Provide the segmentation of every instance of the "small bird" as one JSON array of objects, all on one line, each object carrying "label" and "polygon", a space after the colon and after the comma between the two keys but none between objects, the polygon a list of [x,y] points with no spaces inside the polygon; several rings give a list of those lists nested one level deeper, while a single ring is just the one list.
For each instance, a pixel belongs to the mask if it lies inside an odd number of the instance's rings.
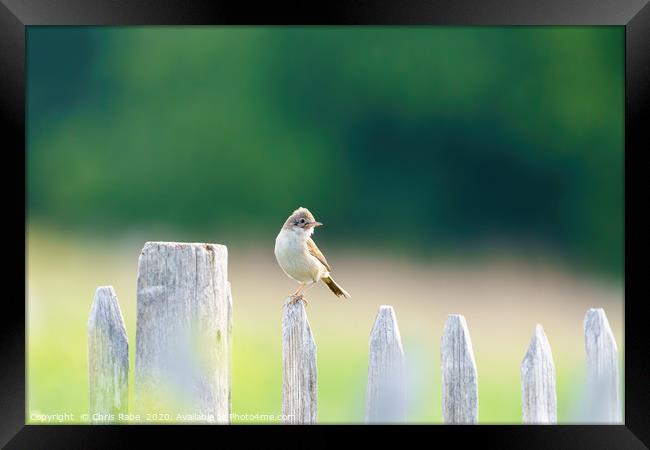
[{"label": "small bird", "polygon": [[324,256],[311,237],[315,228],[324,224],[317,222],[309,210],[303,207],[299,207],[288,217],[276,238],[274,252],[279,265],[288,276],[301,284],[291,296],[291,303],[301,300],[308,303],[304,298],[305,288],[315,285],[320,279],[337,297],[350,298],[349,294],[330,277],[331,268]]}]

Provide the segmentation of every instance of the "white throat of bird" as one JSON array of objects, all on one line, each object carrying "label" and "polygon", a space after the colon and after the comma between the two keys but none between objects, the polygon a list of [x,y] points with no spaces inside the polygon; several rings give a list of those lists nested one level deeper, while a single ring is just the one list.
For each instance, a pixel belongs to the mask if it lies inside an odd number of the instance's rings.
[{"label": "white throat of bird", "polygon": [[292,230],[295,234],[303,239],[306,239],[310,237],[314,232],[314,227],[310,227],[306,229],[296,226],[292,226]]}]

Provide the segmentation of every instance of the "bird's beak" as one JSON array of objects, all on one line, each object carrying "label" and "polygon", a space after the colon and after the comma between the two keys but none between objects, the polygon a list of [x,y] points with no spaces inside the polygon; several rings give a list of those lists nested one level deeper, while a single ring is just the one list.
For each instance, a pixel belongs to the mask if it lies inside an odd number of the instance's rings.
[{"label": "bird's beak", "polygon": [[320,226],[324,225],[323,224],[319,222],[315,221],[308,224],[309,227],[315,227],[313,228]]}]

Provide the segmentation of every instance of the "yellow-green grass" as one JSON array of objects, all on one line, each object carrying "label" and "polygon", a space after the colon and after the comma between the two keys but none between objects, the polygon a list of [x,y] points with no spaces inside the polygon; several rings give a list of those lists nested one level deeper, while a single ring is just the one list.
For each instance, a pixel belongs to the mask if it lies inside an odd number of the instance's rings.
[{"label": "yellow-green grass", "polygon": [[[468,264],[434,262],[425,265],[386,254],[360,257],[358,253],[325,249],[337,279],[354,297],[349,301],[340,301],[321,286],[310,291],[308,313],[318,350],[318,415],[320,423],[356,423],[364,420],[368,338],[379,304],[392,304],[396,310],[409,372],[408,421],[416,423],[441,423],[440,337],[447,314],[460,313],[466,316],[475,352],[479,381],[479,419],[481,423],[521,423],[521,399],[519,366],[536,323],[543,324],[551,345],[557,372],[558,412],[559,422],[576,422],[585,364],[582,319],[588,307],[605,307],[623,358],[623,298],[621,286],[569,274],[557,268],[497,259]],[[88,385],[86,361],[86,321],[96,286],[111,284],[116,288],[129,336],[130,387],[134,379],[137,258],[146,237],[134,235],[118,239],[98,240],[31,225],[27,231],[27,423],[42,423],[35,414],[74,414],[70,423],[83,423],[82,415],[88,412]],[[213,239],[205,239],[229,245],[229,278],[232,284],[234,306],[232,400],[234,423],[274,423],[267,420],[251,420],[249,416],[281,414],[281,316],[283,300],[295,285],[277,268],[271,248],[243,246]],[[129,404],[133,405],[134,391],[129,389]]]}]

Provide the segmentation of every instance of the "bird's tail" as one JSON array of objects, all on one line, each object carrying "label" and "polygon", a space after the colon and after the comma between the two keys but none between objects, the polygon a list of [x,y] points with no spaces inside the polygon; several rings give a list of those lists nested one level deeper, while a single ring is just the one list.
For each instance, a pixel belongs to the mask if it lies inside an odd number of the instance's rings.
[{"label": "bird's tail", "polygon": [[327,286],[337,297],[350,298],[351,298],[350,294],[346,291],[340,286],[330,277],[325,277],[321,279]]}]

